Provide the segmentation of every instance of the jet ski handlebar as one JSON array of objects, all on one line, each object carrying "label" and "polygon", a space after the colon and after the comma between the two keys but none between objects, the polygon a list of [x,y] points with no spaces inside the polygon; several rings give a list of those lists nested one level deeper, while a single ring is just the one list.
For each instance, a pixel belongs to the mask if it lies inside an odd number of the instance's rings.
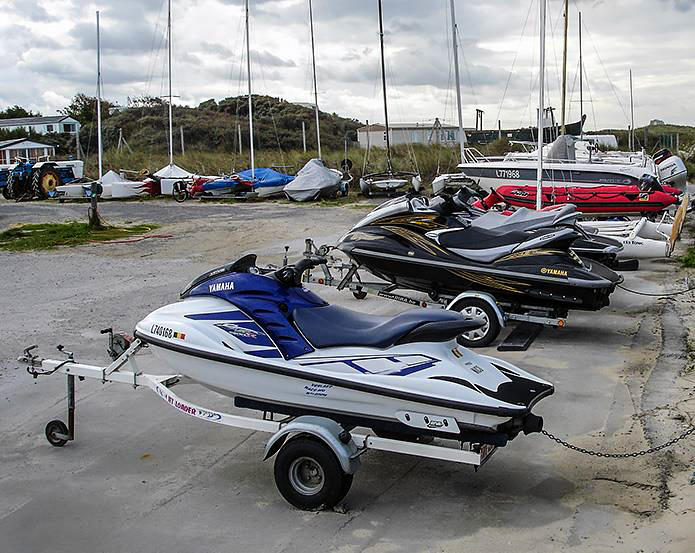
[{"label": "jet ski handlebar", "polygon": [[327,263],[327,259],[325,257],[316,256],[306,257],[294,264],[283,267],[274,272],[275,279],[288,286],[301,286],[301,280],[302,276],[305,271]]}]

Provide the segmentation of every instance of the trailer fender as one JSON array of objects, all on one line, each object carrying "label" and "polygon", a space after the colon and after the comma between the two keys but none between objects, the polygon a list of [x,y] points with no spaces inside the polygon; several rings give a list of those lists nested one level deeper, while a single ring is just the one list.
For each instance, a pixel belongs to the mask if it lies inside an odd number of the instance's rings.
[{"label": "trailer fender", "polygon": [[338,423],[328,418],[310,415],[298,417],[285,425],[269,439],[265,447],[263,460],[267,460],[278,452],[286,442],[288,437],[293,436],[307,435],[316,438],[328,446],[336,456],[344,472],[348,474],[354,474],[360,466],[359,451],[357,446],[348,432],[341,427]]},{"label": "trailer fender", "polygon": [[466,298],[476,298],[484,301],[488,303],[494,311],[501,327],[505,327],[505,317],[503,312],[498,305],[494,297],[490,293],[471,291],[466,291],[461,293],[454,298],[447,304],[446,309],[451,310],[455,305],[459,301]]}]

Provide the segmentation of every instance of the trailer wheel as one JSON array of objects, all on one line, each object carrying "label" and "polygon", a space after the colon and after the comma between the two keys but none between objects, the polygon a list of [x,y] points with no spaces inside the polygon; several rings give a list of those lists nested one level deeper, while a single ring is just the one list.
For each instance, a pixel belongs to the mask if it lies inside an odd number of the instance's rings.
[{"label": "trailer wheel", "polygon": [[172,193],[173,197],[176,202],[181,203],[185,201],[189,196],[186,184],[182,181],[178,181],[173,184],[173,189]]},{"label": "trailer wheel", "polygon": [[8,184],[6,184],[2,189],[2,193],[3,197],[7,200],[11,200],[12,199],[11,194],[11,190]]},{"label": "trailer wheel", "polygon": [[352,292],[353,295],[356,299],[361,300],[365,299],[368,295],[366,291],[362,290],[364,289],[358,287],[354,290]]},{"label": "trailer wheel", "polygon": [[462,333],[457,339],[458,343],[465,347],[485,347],[494,341],[500,333],[500,325],[497,315],[492,307],[487,301],[476,298],[462,298],[450,310],[458,311],[470,319],[481,319],[485,324],[480,328]]},{"label": "trailer wheel", "polygon": [[322,507],[331,508],[337,504],[348,492],[353,477],[344,473],[333,451],[322,442],[313,439],[300,437],[291,440],[281,448],[276,457],[274,468],[275,483],[282,496],[292,505],[303,510],[315,510]]},{"label": "trailer wheel", "polygon": [[15,198],[15,192],[16,178],[11,172],[8,176],[6,185],[3,189],[3,195],[6,199],[11,200]]},{"label": "trailer wheel", "polygon": [[45,434],[49,443],[55,447],[62,447],[67,444],[68,428],[62,420],[52,420],[45,426]]}]

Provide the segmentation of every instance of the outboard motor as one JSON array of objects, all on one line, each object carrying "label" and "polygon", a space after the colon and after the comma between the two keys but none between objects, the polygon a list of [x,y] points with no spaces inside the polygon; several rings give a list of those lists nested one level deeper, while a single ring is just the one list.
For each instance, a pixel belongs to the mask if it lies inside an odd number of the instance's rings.
[{"label": "outboard motor", "polygon": [[644,174],[639,180],[638,187],[640,191],[645,192],[665,192],[662,186],[657,179],[657,178],[652,175],[648,174]]}]

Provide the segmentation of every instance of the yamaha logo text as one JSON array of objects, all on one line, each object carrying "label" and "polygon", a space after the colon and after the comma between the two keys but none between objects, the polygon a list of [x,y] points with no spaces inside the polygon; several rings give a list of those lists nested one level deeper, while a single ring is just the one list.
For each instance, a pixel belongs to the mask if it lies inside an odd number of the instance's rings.
[{"label": "yamaha logo text", "polygon": [[224,281],[226,282],[221,282],[209,285],[209,291],[210,293],[222,291],[234,290],[234,281]]}]

